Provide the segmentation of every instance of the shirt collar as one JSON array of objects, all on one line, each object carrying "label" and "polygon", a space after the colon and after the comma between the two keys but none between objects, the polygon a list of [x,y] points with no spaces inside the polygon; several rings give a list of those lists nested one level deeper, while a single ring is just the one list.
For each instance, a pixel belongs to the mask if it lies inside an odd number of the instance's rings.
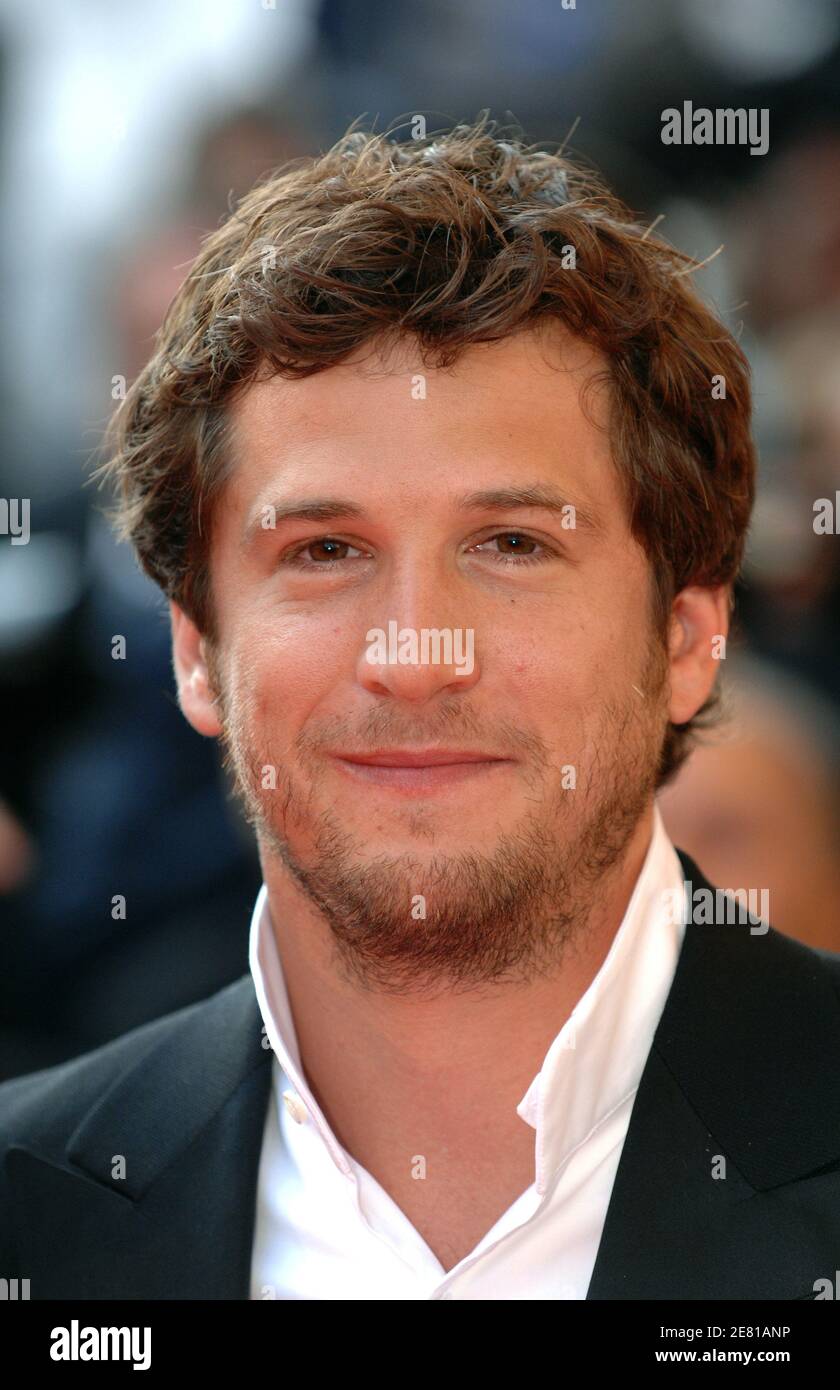
[{"label": "shirt collar", "polygon": [[684,930],[683,915],[673,910],[683,893],[684,877],[680,861],[665,829],[658,805],[654,803],[653,829],[648,851],[621,923],[600,968],[550,1046],[541,1067],[516,1110],[536,1131],[535,1184],[542,1194],[557,1171],[605,1119],[637,1090],[657,1025],[669,993],[681,947]]},{"label": "shirt collar", "polygon": [[[659,1019],[668,996],[683,939],[684,922],[672,905],[683,896],[684,877],[678,856],[666,832],[658,805],[654,803],[652,836],[647,853],[621,923],[601,967],[549,1047],[541,1067],[516,1109],[518,1114],[535,1129],[535,1186],[542,1195],[559,1169],[606,1118],[636,1091]],[[280,1070],[299,1097],[341,1171],[350,1175],[352,1167],[306,1082],[268,902],[267,886],[263,883],[256,899],[249,935],[249,963],[265,1031]]]},{"label": "shirt collar", "polygon": [[249,938],[249,963],[266,1036],[273,1050],[279,1070],[275,1076],[278,1106],[281,1102],[280,1090],[284,1076],[304,1105],[308,1115],[317,1127],[332,1157],[341,1171],[349,1176],[353,1172],[346,1152],[333,1133],[305,1078],[293,1019],[279,953],[275,940],[266,884],[262,883],[252,916]]}]

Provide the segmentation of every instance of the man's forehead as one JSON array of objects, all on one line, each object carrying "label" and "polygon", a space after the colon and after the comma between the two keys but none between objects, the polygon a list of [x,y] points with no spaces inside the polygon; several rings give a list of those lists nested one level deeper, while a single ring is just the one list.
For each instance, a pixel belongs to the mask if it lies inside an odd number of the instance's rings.
[{"label": "man's forehead", "polygon": [[[241,543],[247,545],[265,509],[298,520],[372,519],[384,504],[383,482],[393,505],[476,512],[480,495],[511,494],[508,511],[522,514],[527,502],[512,500],[516,490],[534,492],[534,507],[551,507],[558,500],[577,509],[582,527],[593,533],[610,529],[611,513],[623,531],[623,504],[609,446],[607,405],[602,396],[582,404],[603,364],[587,345],[565,333],[527,331],[493,343],[467,348],[450,368],[426,367],[413,338],[365,348],[350,361],[297,380],[265,373],[230,406],[228,499]],[[484,510],[501,515],[505,503],[489,501]]]},{"label": "man's forehead", "polygon": [[[561,324],[539,322],[497,341],[464,346],[453,362],[443,367],[424,359],[422,348],[413,334],[376,338],[364,344],[346,360],[303,377],[288,377],[264,368],[258,379],[240,393],[230,407],[230,415],[239,428],[257,428],[266,417],[283,416],[315,429],[326,410],[346,417],[347,403],[372,404],[408,396],[413,402],[434,404],[436,398],[468,411],[471,401],[491,400],[501,412],[507,407],[515,413],[517,402],[527,395],[531,406],[542,401],[547,411],[576,397],[584,387],[589,392],[606,375],[607,359],[591,345],[569,333]],[[511,387],[500,396],[498,387],[506,382]]]}]

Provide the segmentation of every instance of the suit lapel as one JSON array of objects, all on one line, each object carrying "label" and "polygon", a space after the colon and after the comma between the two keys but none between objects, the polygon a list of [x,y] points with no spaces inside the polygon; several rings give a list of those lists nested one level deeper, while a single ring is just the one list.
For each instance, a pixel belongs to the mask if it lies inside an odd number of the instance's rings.
[{"label": "suit lapel", "polygon": [[[840,1075],[831,1062],[840,1047],[840,1015],[829,978],[814,952],[774,931],[753,934],[748,918],[729,924],[687,923],[677,968],[637,1092],[587,1299],[789,1299],[813,1297],[813,1280],[834,1272],[837,1227],[824,1214],[840,1205]],[[714,891],[688,856],[679,851],[686,879],[696,888]],[[803,1075],[814,1084],[801,1088]]]},{"label": "suit lapel", "polygon": [[82,1120],[59,1156],[15,1146],[7,1160],[18,1197],[16,1220],[22,1260],[36,1297],[219,1299],[248,1299],[257,1176],[271,1078],[271,1051],[262,1048],[262,1024],[250,975],[184,1013],[158,1044],[119,1078]]}]

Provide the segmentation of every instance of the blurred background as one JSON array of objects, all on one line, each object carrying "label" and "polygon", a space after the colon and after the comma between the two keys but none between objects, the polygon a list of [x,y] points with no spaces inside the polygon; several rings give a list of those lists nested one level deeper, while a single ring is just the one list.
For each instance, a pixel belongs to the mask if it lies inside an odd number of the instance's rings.
[{"label": "blurred background", "polygon": [[[261,174],[287,159],[326,148],[360,115],[379,130],[422,113],[431,131],[489,112],[521,128],[527,141],[568,141],[642,216],[663,218],[656,231],[700,259],[725,246],[695,280],[742,342],[753,366],[760,465],[759,494],[734,632],[721,669],[729,718],[660,798],[670,835],[719,887],[767,887],[775,927],[817,946],[840,950],[840,492],[840,7],[826,0],[516,0],[143,0],[68,0],[64,5],[0,2],[0,270],[4,311],[0,340],[0,498],[30,498],[29,544],[0,533],[0,1079],[54,1064],[214,991],[247,970],[247,933],[260,876],[255,851],[220,773],[215,745],[191,731],[176,707],[164,602],[102,520],[103,495],[83,482],[118,394],[150,354],[153,335],[205,234]],[[757,157],[745,146],[663,146],[660,137],[664,107],[768,107],[770,151]],[[815,531],[815,503],[832,502],[835,532]],[[126,898],[125,918],[111,914],[115,894]],[[114,637],[125,638],[125,660],[112,657]]]}]

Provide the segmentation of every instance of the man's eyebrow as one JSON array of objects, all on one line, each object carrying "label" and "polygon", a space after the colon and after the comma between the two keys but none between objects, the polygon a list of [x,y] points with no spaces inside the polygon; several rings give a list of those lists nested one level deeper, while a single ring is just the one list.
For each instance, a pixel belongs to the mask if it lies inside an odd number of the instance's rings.
[{"label": "man's eyebrow", "polygon": [[[481,490],[459,495],[455,500],[455,506],[464,511],[490,511],[501,512],[520,509],[541,509],[568,517],[570,508],[576,525],[596,533],[603,531],[603,525],[594,511],[571,501],[554,488],[543,483]],[[246,545],[260,529],[274,529],[285,521],[330,522],[349,518],[369,519],[365,509],[349,499],[336,497],[295,499],[257,507],[246,524],[242,540]],[[263,527],[263,516],[266,511],[271,513],[272,527]]]},{"label": "man's eyebrow", "polygon": [[[362,507],[348,499],[336,498],[312,498],[258,505],[247,521],[243,534],[243,543],[247,544],[257,532],[263,529],[273,529],[285,521],[294,520],[325,522],[348,518],[365,519],[367,515]],[[273,526],[263,528],[263,516],[264,512],[270,512]]]},{"label": "man's eyebrow", "polygon": [[597,514],[589,508],[573,502],[552,486],[545,484],[497,488],[463,494],[456,499],[456,505],[466,510],[503,511],[528,508],[545,510],[567,516],[571,513],[574,517],[576,525],[596,533],[603,531],[603,525]]}]

